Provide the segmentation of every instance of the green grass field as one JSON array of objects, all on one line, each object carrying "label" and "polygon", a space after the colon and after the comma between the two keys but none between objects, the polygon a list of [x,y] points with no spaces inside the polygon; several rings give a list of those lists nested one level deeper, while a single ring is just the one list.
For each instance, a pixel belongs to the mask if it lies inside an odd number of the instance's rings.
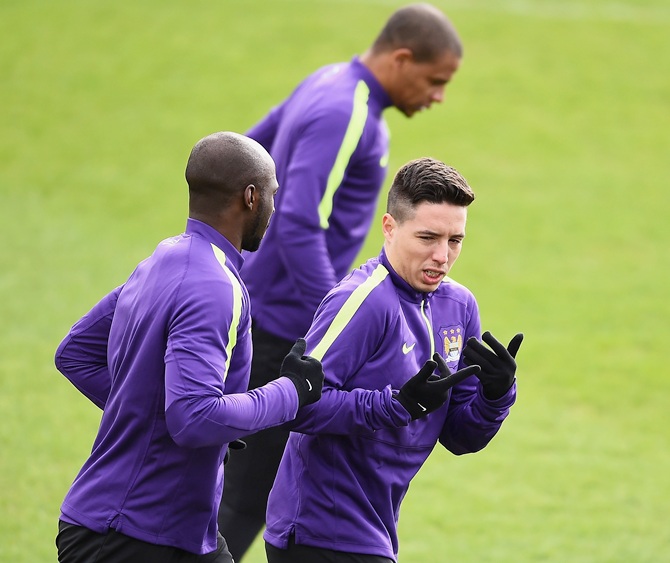
[{"label": "green grass field", "polygon": [[[670,194],[670,9],[664,0],[437,0],[461,31],[466,56],[442,106],[409,121],[393,110],[387,114],[392,133],[391,173],[412,157],[433,156],[457,166],[479,195],[470,212],[467,243],[452,276],[476,291],[485,327],[504,339],[521,330],[527,335],[519,356],[519,399],[498,437],[480,454],[458,458],[437,450],[412,485],[401,514],[401,562],[476,563],[658,563],[670,560],[670,381],[667,364],[669,330]],[[244,131],[291,90],[299,79],[322,64],[347,59],[365,49],[397,2],[378,0],[143,1],[139,2],[8,0],[0,4],[0,212],[3,242],[0,254],[0,562],[55,562],[54,539],[60,502],[91,446],[100,413],[53,368],[53,351],[67,330],[100,296],[123,280],[159,240],[184,229],[187,199],[183,171],[191,146],[200,138],[216,130]],[[381,239],[377,223],[361,258],[378,253]],[[260,540],[245,562],[266,561]]]}]

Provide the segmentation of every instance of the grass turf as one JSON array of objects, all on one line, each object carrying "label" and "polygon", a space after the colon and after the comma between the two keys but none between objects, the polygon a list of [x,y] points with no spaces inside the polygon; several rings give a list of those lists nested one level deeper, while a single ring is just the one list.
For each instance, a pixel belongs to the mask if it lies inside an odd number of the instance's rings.
[{"label": "grass turf", "polygon": [[[527,334],[519,356],[519,401],[498,437],[483,453],[457,458],[437,450],[412,485],[401,514],[401,561],[654,563],[670,559],[670,535],[667,524],[670,421],[665,353],[670,311],[667,288],[670,229],[667,223],[669,130],[670,11],[662,1],[473,1],[435,2],[449,13],[465,41],[465,58],[442,106],[408,121],[395,111],[387,112],[392,134],[391,173],[409,159],[430,154],[455,166],[467,177],[479,197],[470,211],[467,242],[453,276],[476,291],[485,328],[506,339],[519,329]],[[182,230],[186,215],[185,162],[193,142],[216,129],[245,130],[310,71],[327,62],[345,60],[365,49],[398,1],[283,0],[209,3],[147,0],[133,4],[75,1],[11,0],[0,5],[0,103],[0,215],[4,238],[0,253],[0,413],[0,561],[53,561],[58,505],[91,446],[100,414],[53,369],[52,353],[69,326],[105,292],[122,282],[137,262],[152,251],[157,241]],[[360,259],[377,253],[381,239],[377,222]],[[262,543],[257,541],[245,562],[264,562]]]}]

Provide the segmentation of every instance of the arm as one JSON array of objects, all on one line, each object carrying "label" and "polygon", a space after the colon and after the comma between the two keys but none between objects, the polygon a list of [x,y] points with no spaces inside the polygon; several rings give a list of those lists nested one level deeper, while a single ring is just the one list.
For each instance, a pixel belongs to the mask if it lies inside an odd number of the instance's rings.
[{"label": "arm", "polygon": [[[169,329],[165,366],[166,421],[169,432],[176,443],[184,447],[201,447],[221,444],[293,419],[301,403],[318,399],[321,389],[322,375],[321,364],[302,355],[297,343],[289,356],[293,355],[292,361],[282,366],[282,374],[278,379],[246,393],[225,394],[226,383],[235,381],[234,388],[239,388],[239,378],[248,379],[250,351],[249,321],[238,323],[233,317],[232,301],[236,296],[229,285],[227,294],[222,295],[220,288],[197,287],[184,288],[185,301],[178,308]],[[294,380],[298,378],[312,382],[306,387],[317,388],[318,393],[307,396]],[[231,334],[235,335],[236,343],[230,342]],[[228,330],[233,322],[235,327],[232,333]]]},{"label": "arm", "polygon": [[282,162],[284,178],[282,182],[285,189],[278,194],[281,199],[279,211],[273,219],[276,239],[283,241],[278,252],[294,287],[299,291],[306,310],[315,311],[326,294],[339,280],[328,245],[328,221],[335,191],[341,184],[352,153],[358,143],[358,136],[352,140],[349,126],[350,108],[330,109],[312,117],[309,122],[303,125],[295,139],[287,162]]},{"label": "arm", "polygon": [[[287,378],[281,377],[276,380],[245,393],[208,395],[199,397],[190,396],[173,401],[166,411],[167,426],[173,440],[180,446],[194,448],[212,446],[230,442],[245,436],[280,424],[293,418],[298,408],[298,401],[295,385]],[[166,371],[166,377],[171,379],[182,377],[174,372],[172,364]]]},{"label": "arm", "polygon": [[104,409],[109,393],[111,385],[111,378],[107,361],[107,350],[109,333],[118,297],[123,286],[120,286],[107,295],[73,326],[58,348],[55,355],[55,364],[57,368],[78,390],[92,401],[99,408]]},{"label": "arm", "polygon": [[294,421],[285,426],[290,430],[306,434],[334,434],[345,435],[355,433],[371,433],[382,428],[395,428],[406,426],[411,420],[409,413],[394,397],[390,386],[380,390],[355,389],[351,391],[338,389],[325,382],[320,400],[312,405],[302,408]]},{"label": "arm", "polygon": [[445,427],[447,431],[439,440],[453,453],[460,454],[478,451],[485,447],[495,435],[501,426],[516,398],[516,389],[515,378],[516,366],[515,357],[523,338],[523,334],[517,334],[506,348],[487,331],[483,336],[483,341],[490,345],[490,349],[473,336],[469,338],[462,355],[462,364],[467,365],[479,364],[482,368],[476,379],[471,377],[469,382],[454,393],[450,409]]},{"label": "arm", "polygon": [[279,122],[280,122],[283,111],[283,105],[279,105],[271,109],[269,113],[265,117],[246,132],[246,136],[247,136],[255,140],[259,143],[270,153],[275,138]]},{"label": "arm", "polygon": [[[451,388],[459,382],[479,371],[479,366],[469,366],[452,374],[443,358],[438,354],[434,354],[433,360],[427,361],[418,372],[403,385],[398,392],[392,392],[390,400],[387,395],[390,385],[380,392],[355,389],[348,393],[330,388],[319,403],[311,408],[312,414],[302,414],[311,418],[311,425],[303,428],[302,433],[316,433],[349,434],[355,431],[362,432],[390,427],[395,428],[407,425],[407,412],[412,420],[422,418],[439,408],[449,399]],[[364,424],[360,423],[359,411],[367,415]],[[434,374],[435,369],[439,370],[440,376]],[[398,405],[403,405],[401,410]]]},{"label": "arm", "polygon": [[[392,321],[387,316],[387,307],[382,306],[383,296],[379,300],[373,291],[358,307],[351,317],[338,314],[351,308],[355,292],[340,285],[327,295],[317,312],[313,324],[306,337],[310,353],[322,361],[326,378],[322,397],[318,402],[299,411],[296,421],[289,426],[293,430],[309,434],[326,433],[333,434],[368,433],[383,428],[394,428],[408,425],[412,417],[394,396],[390,386],[374,383],[387,380],[385,376],[376,377],[369,365],[369,360],[379,348]],[[371,388],[362,388],[363,382],[368,383]]]},{"label": "arm", "polygon": [[451,452],[458,455],[477,452],[484,448],[493,438],[500,428],[515,400],[516,394],[516,385],[512,387],[505,396],[496,401],[489,401],[484,398],[477,377],[473,376],[467,380],[453,388],[447,418],[440,439],[440,443]]}]

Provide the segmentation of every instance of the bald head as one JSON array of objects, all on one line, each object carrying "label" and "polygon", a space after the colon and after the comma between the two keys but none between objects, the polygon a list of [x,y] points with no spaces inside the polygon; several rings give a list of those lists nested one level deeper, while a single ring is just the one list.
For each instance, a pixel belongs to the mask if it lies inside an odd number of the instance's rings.
[{"label": "bald head", "polygon": [[432,61],[446,52],[451,53],[461,59],[463,52],[462,44],[456,30],[445,14],[435,7],[426,3],[419,3],[409,5],[399,9],[393,13],[371,47],[371,53],[375,55],[403,48],[411,49],[415,62],[425,62]]},{"label": "bald head", "polygon": [[266,186],[275,174],[274,162],[265,149],[257,142],[245,136],[231,132],[217,132],[202,139],[193,147],[186,168],[185,175],[189,188],[189,206],[192,213],[199,214],[218,213],[237,198],[241,197],[248,185]]}]

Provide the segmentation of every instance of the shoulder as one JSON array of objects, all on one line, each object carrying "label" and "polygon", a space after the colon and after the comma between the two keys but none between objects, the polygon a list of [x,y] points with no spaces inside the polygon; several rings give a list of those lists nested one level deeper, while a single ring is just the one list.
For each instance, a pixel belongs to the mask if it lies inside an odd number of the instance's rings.
[{"label": "shoulder", "polygon": [[[468,288],[461,284],[450,278],[445,278],[445,280],[436,291],[431,299],[431,307],[433,310],[434,318],[439,319],[443,325],[448,319],[448,324],[459,325],[464,328],[468,327],[473,328],[472,323],[479,324],[479,309],[475,296]],[[475,333],[478,329],[475,326]]]},{"label": "shoulder", "polygon": [[353,108],[367,105],[370,94],[370,88],[362,78],[352,71],[350,63],[338,63],[320,69],[305,80],[301,86],[296,90],[295,94],[304,104],[303,110],[306,114],[317,115],[324,119],[328,118],[335,120],[347,119],[351,116]]},{"label": "shoulder", "polygon": [[322,354],[328,349],[335,338],[343,337],[347,347],[354,343],[357,350],[375,348],[383,338],[389,327],[394,326],[398,315],[397,311],[400,307],[396,292],[386,269],[374,261],[369,261],[348,275],[327,294],[317,310],[311,327],[306,337],[309,341],[318,342],[315,353]]},{"label": "shoulder", "polygon": [[224,310],[228,310],[232,303],[246,301],[246,290],[235,267],[227,258],[224,252],[210,242],[198,237],[185,236],[174,249],[170,259],[179,262],[183,273],[179,290],[180,300],[186,303],[199,304],[204,307],[209,307],[214,312]]},{"label": "shoulder", "polygon": [[434,291],[433,299],[446,299],[465,304],[476,304],[476,299],[472,291],[462,284],[449,277],[446,277],[435,292]]},{"label": "shoulder", "polygon": [[377,259],[371,259],[341,280],[327,295],[323,304],[327,307],[345,311],[351,316],[363,314],[370,320],[374,317],[386,317],[390,311],[399,307],[396,291],[388,271]]}]

